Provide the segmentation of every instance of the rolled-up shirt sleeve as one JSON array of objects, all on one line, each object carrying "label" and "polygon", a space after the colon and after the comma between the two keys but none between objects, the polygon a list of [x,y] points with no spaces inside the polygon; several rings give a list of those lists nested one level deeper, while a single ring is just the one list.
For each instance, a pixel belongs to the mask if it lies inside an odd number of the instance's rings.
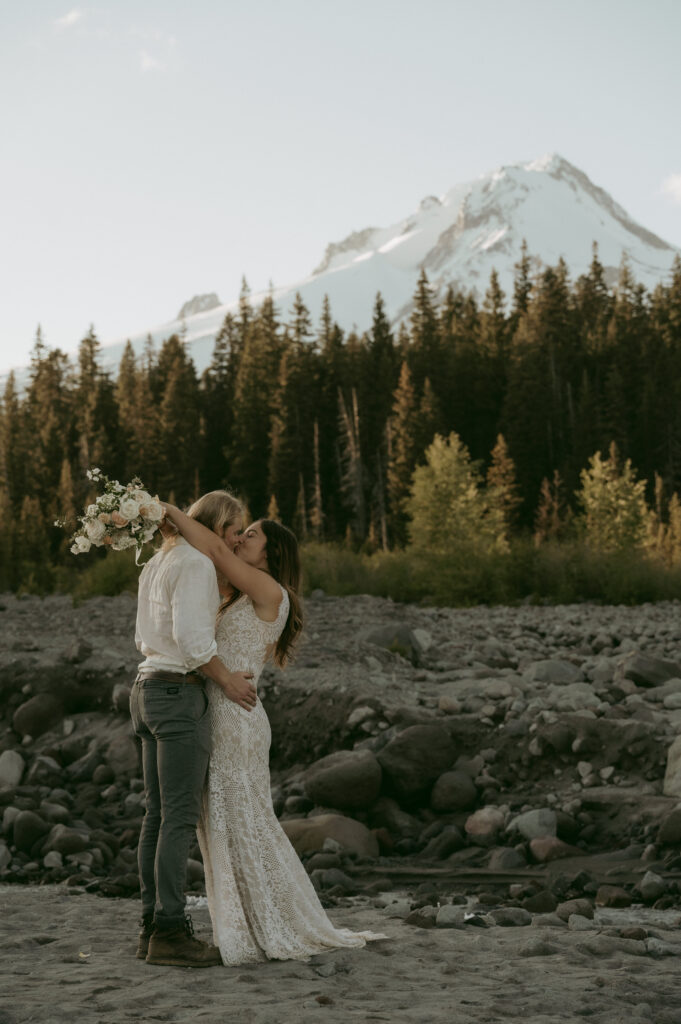
[{"label": "rolled-up shirt sleeve", "polygon": [[215,571],[212,565],[207,561],[205,565],[200,563],[184,564],[181,579],[173,589],[171,605],[172,615],[173,638],[188,670],[192,671],[209,662],[217,652],[215,637],[215,599],[218,595]]}]

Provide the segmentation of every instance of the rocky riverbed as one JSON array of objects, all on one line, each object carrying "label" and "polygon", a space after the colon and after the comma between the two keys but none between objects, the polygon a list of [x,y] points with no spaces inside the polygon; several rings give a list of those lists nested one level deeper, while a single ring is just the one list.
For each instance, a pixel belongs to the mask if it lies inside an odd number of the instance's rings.
[{"label": "rocky riverbed", "polygon": [[[681,604],[677,602],[630,607],[593,606],[444,609],[407,606],[368,596],[333,598],[316,591],[306,603],[307,631],[296,662],[284,672],[267,668],[258,689],[273,726],[272,787],[274,806],[326,905],[341,907],[362,895],[379,915],[428,931],[534,925],[597,935],[637,944],[638,955],[676,954],[677,945],[633,908],[675,912],[681,901]],[[130,728],[126,702],[138,659],[134,644],[135,598],[97,598],[74,607],[68,597],[0,597],[0,813],[0,883],[62,884],[66,890],[118,897],[137,892],[136,846],[144,805],[137,747]],[[191,888],[202,893],[202,867],[197,846],[189,866]],[[599,913],[626,907],[629,915],[605,926]]]}]

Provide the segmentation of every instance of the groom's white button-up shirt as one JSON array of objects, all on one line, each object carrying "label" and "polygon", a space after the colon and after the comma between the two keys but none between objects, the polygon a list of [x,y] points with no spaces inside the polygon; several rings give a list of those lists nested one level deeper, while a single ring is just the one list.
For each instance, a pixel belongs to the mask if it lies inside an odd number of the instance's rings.
[{"label": "groom's white button-up shirt", "polygon": [[189,672],[208,662],[217,652],[215,637],[216,618],[220,602],[215,568],[212,561],[180,537],[169,550],[158,552],[145,566],[140,576],[136,630],[136,647],[146,657],[139,667],[178,672]]}]

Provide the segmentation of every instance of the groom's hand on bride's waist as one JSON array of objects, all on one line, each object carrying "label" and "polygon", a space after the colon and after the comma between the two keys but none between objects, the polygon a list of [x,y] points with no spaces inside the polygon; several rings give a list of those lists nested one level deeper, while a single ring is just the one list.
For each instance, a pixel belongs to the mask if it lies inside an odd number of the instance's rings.
[{"label": "groom's hand on bride's waist", "polygon": [[228,699],[232,700],[245,710],[250,711],[254,708],[257,702],[257,695],[255,687],[252,682],[253,674],[249,672],[229,672],[224,663],[215,655],[207,664],[201,666],[201,671],[220,686]]},{"label": "groom's hand on bride's waist", "polygon": [[225,683],[221,683],[224,692],[227,697],[249,712],[255,707],[257,701],[257,696],[255,688],[252,682],[253,674],[246,672],[236,672],[234,673],[227,673],[228,679]]}]

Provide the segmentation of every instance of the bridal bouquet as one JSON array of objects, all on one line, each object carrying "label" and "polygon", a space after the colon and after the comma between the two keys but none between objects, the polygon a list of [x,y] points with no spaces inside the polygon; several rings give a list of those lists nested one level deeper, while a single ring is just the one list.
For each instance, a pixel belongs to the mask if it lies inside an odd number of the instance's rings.
[{"label": "bridal bouquet", "polygon": [[[126,485],[110,479],[96,468],[86,472],[92,482],[103,487],[103,492],[87,507],[83,516],[78,517],[81,524],[71,538],[71,553],[76,554],[87,553],[92,546],[99,547],[106,546],[118,551],[136,547],[138,559],[143,545],[151,539],[162,521],[164,512],[157,495],[153,497],[145,490],[140,478],[135,478]],[[66,523],[56,520],[55,525],[63,527]]]}]

